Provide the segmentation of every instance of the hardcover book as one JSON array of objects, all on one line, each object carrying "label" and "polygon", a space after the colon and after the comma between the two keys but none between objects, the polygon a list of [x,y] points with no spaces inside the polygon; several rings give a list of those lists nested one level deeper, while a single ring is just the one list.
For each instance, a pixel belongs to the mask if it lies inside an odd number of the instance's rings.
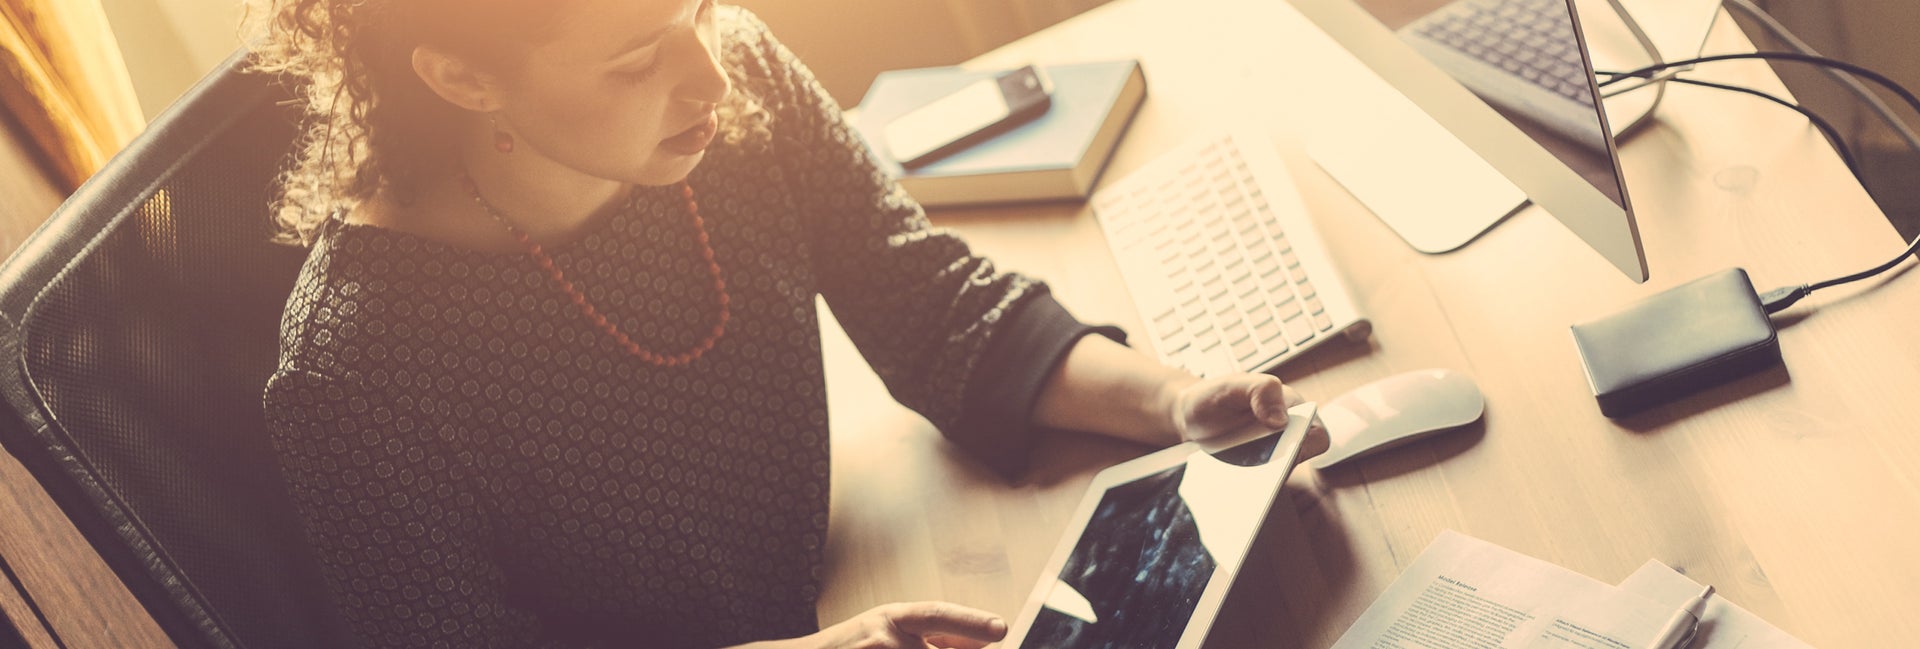
[{"label": "hardcover book", "polygon": [[971,70],[949,67],[887,71],[878,76],[849,118],[876,158],[914,199],[927,206],[1085,199],[1146,95],[1146,79],[1138,61],[1128,60],[1041,66],[1053,83],[1052,104],[1043,115],[1005,132],[916,169],[904,169],[888,155],[884,137],[886,123],[915,108],[975,81],[997,75],[1001,70]]}]

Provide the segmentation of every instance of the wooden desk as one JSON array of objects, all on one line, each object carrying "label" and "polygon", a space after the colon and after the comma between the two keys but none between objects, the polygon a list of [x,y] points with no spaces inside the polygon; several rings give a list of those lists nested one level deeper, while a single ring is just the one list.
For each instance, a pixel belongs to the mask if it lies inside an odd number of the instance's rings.
[{"label": "wooden desk", "polygon": [[[1439,531],[1453,528],[1609,582],[1621,580],[1649,558],[1667,562],[1817,647],[1907,647],[1920,632],[1920,557],[1913,550],[1920,533],[1919,339],[1911,333],[1920,313],[1920,285],[1907,271],[1817,295],[1778,318],[1786,366],[1620,422],[1599,415],[1566,327],[1728,265],[1746,267],[1762,289],[1836,276],[1884,261],[1903,247],[1893,229],[1815,131],[1792,112],[1740,95],[1688,87],[1671,88],[1657,123],[1623,143],[1622,162],[1652,268],[1652,282],[1634,285],[1538,208],[1527,208],[1456,253],[1432,256],[1415,253],[1303,155],[1296,106],[1316,90],[1287,80],[1314,61],[1289,60],[1275,26],[1299,20],[1286,3],[1221,0],[1120,0],[975,60],[976,66],[1127,57],[1144,60],[1151,94],[1108,172],[1118,178],[1204,127],[1239,118],[1267,126],[1376,332],[1366,344],[1339,344],[1289,365],[1280,373],[1310,396],[1328,397],[1399,371],[1444,366],[1475,376],[1489,401],[1482,424],[1338,470],[1297,470],[1235,588],[1212,647],[1328,647]],[[959,455],[926,424],[887,400],[842,339],[830,339],[835,458],[830,570],[820,616],[827,624],[888,600],[945,599],[1015,616],[1093,471],[1143,450],[1069,434],[1046,439],[1030,483],[1010,487]],[[1046,279],[1080,317],[1142,329],[1092,215],[1079,205],[941,212],[934,216],[1002,264]],[[1698,76],[1785,92],[1764,63],[1738,62],[1702,69]],[[1736,26],[1722,16],[1707,51],[1751,50]]]},{"label": "wooden desk", "polygon": [[[1713,270],[1741,264],[1765,287],[1833,276],[1878,262],[1901,248],[1891,227],[1814,131],[1793,114],[1748,98],[1692,88],[1672,88],[1658,123],[1624,144],[1623,161],[1655,280],[1633,285],[1537,208],[1523,211],[1459,252],[1432,257],[1412,252],[1302,154],[1292,107],[1315,89],[1286,84],[1290,61],[1271,30],[1291,13],[1279,2],[1215,0],[1120,0],[975,61],[979,66],[1136,56],[1145,60],[1152,94],[1109,170],[1117,178],[1201,127],[1246,118],[1268,127],[1376,331],[1367,344],[1337,345],[1284,368],[1284,378],[1323,398],[1405,369],[1445,366],[1475,375],[1490,401],[1484,424],[1335,472],[1297,471],[1230,599],[1215,647],[1326,647],[1441,529],[1453,528],[1612,582],[1650,557],[1672,564],[1818,647],[1909,647],[1920,626],[1909,611],[1920,599],[1920,561],[1910,549],[1920,534],[1920,437],[1909,432],[1920,416],[1920,342],[1908,333],[1920,310],[1920,285],[1901,275],[1812,297],[1782,318],[1786,366],[1621,423],[1602,418],[1589,395],[1565,326]],[[836,446],[830,562],[820,618],[830,623],[889,600],[946,599],[1014,615],[1093,472],[1143,450],[1072,434],[1045,438],[1027,484],[1007,486],[956,452],[920,419],[891,402],[842,337],[827,339]],[[17,463],[0,453],[0,546],[70,648],[170,646]],[[936,214],[1006,266],[1043,277],[1083,318],[1141,328],[1089,212],[1068,205]],[[1720,64],[1702,76],[1779,89],[1761,64]],[[1724,19],[1709,49],[1726,52],[1750,47]],[[0,610],[30,621],[18,595],[0,581]],[[32,647],[53,647],[46,635],[27,629]]]}]

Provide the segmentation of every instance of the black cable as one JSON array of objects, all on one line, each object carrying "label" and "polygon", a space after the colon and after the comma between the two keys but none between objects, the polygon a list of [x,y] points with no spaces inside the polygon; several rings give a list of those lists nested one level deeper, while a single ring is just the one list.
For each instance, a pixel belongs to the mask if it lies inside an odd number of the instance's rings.
[{"label": "black cable", "polygon": [[[1809,109],[1766,92],[1750,88],[1679,77],[1672,77],[1668,79],[1674,82],[1747,94],[1765,99],[1798,112],[1817,128],[1836,150],[1848,168],[1856,177],[1860,176],[1856,159],[1836,128],[1828,121]],[[1623,77],[1625,73],[1606,71],[1595,71],[1596,75],[1607,75],[1613,77]]]},{"label": "black cable", "polygon": [[[1755,52],[1717,55],[1651,65],[1622,73],[1598,84],[1602,87],[1633,77],[1644,78],[1669,68],[1732,60],[1790,61],[1841,70],[1875,83],[1891,91],[1916,112],[1920,112],[1920,98],[1899,83],[1879,73],[1855,64],[1826,57],[1789,52]],[[1763,305],[1768,313],[1783,310],[1814,291],[1871,277],[1891,269],[1920,250],[1920,237],[1916,237],[1899,255],[1877,266],[1849,275],[1810,284],[1777,288],[1761,295]]]},{"label": "black cable", "polygon": [[[59,649],[69,649],[55,630],[43,611],[28,591],[4,556],[0,556],[0,575],[3,575],[37,619],[38,622]],[[0,624],[11,624],[4,612],[0,610]],[[23,643],[25,638],[20,638]],[[14,631],[18,633],[17,627]]]}]

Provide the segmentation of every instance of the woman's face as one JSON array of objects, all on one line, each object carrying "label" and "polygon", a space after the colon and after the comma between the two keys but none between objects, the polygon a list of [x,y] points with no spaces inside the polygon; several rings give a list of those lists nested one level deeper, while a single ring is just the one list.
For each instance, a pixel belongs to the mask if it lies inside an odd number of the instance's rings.
[{"label": "woman's face", "polygon": [[493,117],[516,138],[516,152],[527,151],[592,176],[645,185],[667,185],[683,179],[701,159],[717,131],[715,107],[732,89],[721,63],[712,0],[577,0],[553,3],[557,11],[552,27],[518,67],[497,79],[501,108]]}]

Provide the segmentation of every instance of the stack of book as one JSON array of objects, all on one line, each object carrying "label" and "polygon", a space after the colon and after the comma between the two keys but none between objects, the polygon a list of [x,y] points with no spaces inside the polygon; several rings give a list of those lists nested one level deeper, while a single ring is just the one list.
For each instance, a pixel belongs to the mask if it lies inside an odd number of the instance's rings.
[{"label": "stack of book", "polygon": [[1003,71],[999,70],[968,70],[950,67],[889,71],[879,75],[849,119],[876,157],[910,195],[925,206],[941,206],[1055,200],[1084,200],[1107,163],[1121,136],[1146,97],[1146,80],[1138,60],[1041,66],[1053,82],[1052,104],[1042,116],[919,168],[907,170],[889,157],[884,137],[886,123],[923,104]]}]

